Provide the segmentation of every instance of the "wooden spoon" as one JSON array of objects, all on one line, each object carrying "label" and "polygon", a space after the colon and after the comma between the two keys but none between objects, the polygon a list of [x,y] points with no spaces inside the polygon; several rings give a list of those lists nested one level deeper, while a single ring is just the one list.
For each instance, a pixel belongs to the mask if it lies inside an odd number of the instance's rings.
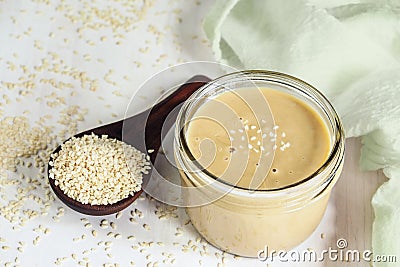
[{"label": "wooden spoon", "polygon": [[[161,144],[161,130],[168,130],[175,122],[179,109],[175,108],[182,103],[194,92],[210,80],[208,77],[199,75],[193,77],[171,94],[153,107],[148,109],[143,112],[126,119],[92,129],[76,134],[75,137],[81,137],[85,135],[93,133],[97,135],[108,135],[108,137],[123,141],[145,153],[150,149],[154,150],[150,155],[150,161],[154,164],[157,152]],[[72,209],[81,213],[98,216],[112,214],[124,209],[136,200],[143,190],[138,191],[133,195],[126,198],[116,203],[107,205],[97,205],[83,204],[67,196],[59,187],[55,185],[55,180],[49,177],[49,172],[52,166],[48,165],[48,179],[51,187],[59,199]],[[60,144],[52,153],[57,153],[62,149]],[[144,182],[151,174],[151,169],[148,174],[143,178]]]}]

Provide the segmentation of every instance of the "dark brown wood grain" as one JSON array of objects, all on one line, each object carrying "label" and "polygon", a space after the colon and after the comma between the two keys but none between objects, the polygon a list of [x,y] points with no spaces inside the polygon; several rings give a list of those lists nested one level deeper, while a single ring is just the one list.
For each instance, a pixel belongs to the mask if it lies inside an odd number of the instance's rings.
[{"label": "dark brown wood grain", "polygon": [[[146,153],[148,149],[154,149],[153,153],[149,154],[151,162],[154,163],[157,152],[159,149],[162,141],[161,130],[168,130],[175,122],[179,110],[178,106],[182,103],[194,92],[210,80],[210,79],[204,76],[199,75],[193,77],[171,94],[151,108],[131,117],[106,125],[102,126],[79,133],[74,136],[79,137],[84,135],[93,133],[97,135],[107,135],[112,138],[125,142]],[[116,203],[108,205],[95,205],[83,204],[65,195],[61,189],[55,185],[55,179],[48,178],[50,185],[57,197],[69,207],[74,210],[85,214],[98,216],[112,214],[122,210],[129,206],[143,192],[141,190],[133,195]],[[61,145],[55,149],[53,153],[60,151]],[[144,177],[144,184],[147,178],[151,173]],[[48,173],[51,168],[48,164]]]}]

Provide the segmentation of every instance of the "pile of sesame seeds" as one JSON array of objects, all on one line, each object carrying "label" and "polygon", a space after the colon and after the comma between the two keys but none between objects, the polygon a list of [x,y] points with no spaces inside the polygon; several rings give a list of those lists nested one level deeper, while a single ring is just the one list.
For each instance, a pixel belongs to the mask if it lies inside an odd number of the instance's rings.
[{"label": "pile of sesame seeds", "polygon": [[148,156],[123,142],[110,138],[106,135],[98,136],[92,133],[79,138],[73,137],[62,145],[60,151],[51,155],[49,177],[55,180],[55,185],[60,187],[63,192],[71,198],[84,204],[99,205],[106,205],[115,203],[132,195],[136,192],[140,191],[142,182],[142,175],[147,173],[150,168],[148,160]]},{"label": "pile of sesame seeds", "polygon": [[[25,226],[27,222],[41,215],[47,215],[52,202],[54,199],[48,186],[44,179],[45,167],[45,162],[48,155],[49,145],[54,140],[50,127],[43,126],[38,123],[33,128],[27,116],[8,116],[0,121],[0,216],[12,224],[12,230],[18,230]],[[36,174],[28,176],[25,172],[36,170]],[[39,190],[43,193],[39,195],[34,193]]]},{"label": "pile of sesame seeds", "polygon": [[26,158],[36,154],[40,151],[46,149],[47,145],[51,141],[49,136],[50,128],[40,127],[35,127],[31,128],[30,124],[27,118],[22,116],[17,116],[15,117],[6,117],[0,121],[0,130],[1,134],[0,138],[0,169],[3,169],[11,171],[16,171],[19,158]]}]

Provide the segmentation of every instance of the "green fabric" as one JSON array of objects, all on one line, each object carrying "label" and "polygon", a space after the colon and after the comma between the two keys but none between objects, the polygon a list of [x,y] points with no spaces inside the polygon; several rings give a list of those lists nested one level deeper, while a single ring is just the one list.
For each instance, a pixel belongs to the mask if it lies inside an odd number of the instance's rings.
[{"label": "green fabric", "polygon": [[[211,42],[216,59],[226,64],[239,68],[254,69],[258,68],[285,72],[307,81],[322,91],[333,102],[343,121],[347,137],[362,136],[363,149],[360,162],[363,170],[383,169],[385,174],[390,180],[380,187],[374,196],[372,203],[375,213],[375,219],[373,227],[373,248],[375,255],[397,255],[400,260],[400,227],[396,227],[400,220],[400,5],[399,1],[361,1],[337,0],[331,1],[307,0],[217,0],[204,22],[204,29]],[[395,266],[377,262],[374,266]]]}]

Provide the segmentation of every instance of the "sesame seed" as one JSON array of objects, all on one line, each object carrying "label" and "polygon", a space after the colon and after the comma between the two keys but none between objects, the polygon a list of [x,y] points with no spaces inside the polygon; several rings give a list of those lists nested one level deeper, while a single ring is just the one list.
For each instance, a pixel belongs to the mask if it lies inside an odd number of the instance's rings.
[{"label": "sesame seed", "polygon": [[[122,142],[115,139],[111,139],[104,135],[100,137],[96,135],[92,134],[78,138],[74,137],[62,144],[61,149],[57,156],[52,156],[54,163],[54,167],[48,171],[50,178],[55,179],[57,184],[64,193],[70,197],[84,204],[99,205],[113,204],[140,190],[142,181],[142,175],[146,170],[150,168],[148,162],[144,159],[145,155],[134,148]],[[71,165],[65,163],[73,161]],[[119,184],[119,187],[115,187],[114,184]]]}]

